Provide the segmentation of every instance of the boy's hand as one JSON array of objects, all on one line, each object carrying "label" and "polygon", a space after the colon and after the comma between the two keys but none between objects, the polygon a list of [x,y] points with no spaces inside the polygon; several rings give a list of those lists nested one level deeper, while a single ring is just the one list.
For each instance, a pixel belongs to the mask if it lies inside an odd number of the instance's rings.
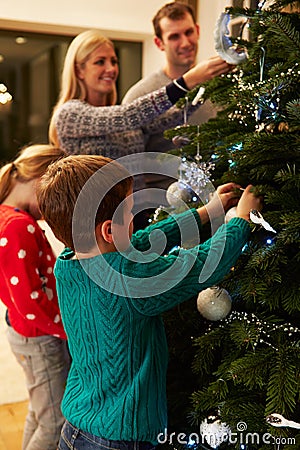
[{"label": "boy's hand", "polygon": [[[242,192],[241,190],[241,186],[235,183],[231,182],[225,184],[218,187],[215,194],[213,195],[218,195],[223,207],[225,212],[232,207],[237,205]],[[214,201],[214,197],[213,196],[212,201]]]},{"label": "boy's hand", "polygon": [[217,189],[213,194],[209,202],[205,206],[198,209],[202,224],[206,223],[207,221],[215,218],[220,217],[229,209],[237,204],[240,196],[240,192],[241,186],[235,183],[231,182],[220,186]]},{"label": "boy's hand", "polygon": [[253,209],[260,211],[262,210],[263,202],[262,204],[262,199],[263,198],[254,196],[252,192],[251,191],[252,185],[248,185],[244,191],[239,201],[238,201],[236,213],[237,217],[240,217],[248,221],[250,221],[250,211]]},{"label": "boy's hand", "polygon": [[[222,216],[227,210],[236,205],[237,205],[236,216],[244,219],[250,222],[250,211],[253,209],[260,211],[262,210],[262,198],[254,196],[254,195],[251,191],[252,185],[248,185],[244,190],[237,184],[232,182],[219,186],[212,196],[211,200],[204,206],[198,209],[202,224],[206,223],[209,220]],[[239,194],[243,191],[242,195]]]},{"label": "boy's hand", "polygon": [[237,204],[240,196],[240,186],[235,183],[231,182],[223,185],[220,185],[217,189],[213,194],[210,201],[206,206],[210,216],[210,218],[214,218],[222,216],[229,209]]}]

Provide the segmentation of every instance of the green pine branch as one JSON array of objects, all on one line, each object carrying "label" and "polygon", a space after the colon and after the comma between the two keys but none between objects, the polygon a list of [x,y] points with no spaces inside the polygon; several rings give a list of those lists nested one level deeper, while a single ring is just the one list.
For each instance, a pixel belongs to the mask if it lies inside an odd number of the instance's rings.
[{"label": "green pine branch", "polygon": [[[281,48],[284,48],[285,56],[294,58],[294,61],[297,61],[300,55],[300,37],[299,32],[295,28],[292,22],[292,18],[290,14],[284,14],[276,13],[270,15],[266,13],[264,19],[265,23],[264,25],[267,30],[264,35],[264,39],[270,39],[274,42],[276,41],[277,45],[282,46]],[[278,52],[278,46],[277,49]]]},{"label": "green pine branch", "polygon": [[296,406],[298,398],[299,380],[300,358],[300,353],[299,349],[282,345],[274,357],[274,362],[270,372],[267,392],[266,415],[278,412],[285,416],[290,417]]}]

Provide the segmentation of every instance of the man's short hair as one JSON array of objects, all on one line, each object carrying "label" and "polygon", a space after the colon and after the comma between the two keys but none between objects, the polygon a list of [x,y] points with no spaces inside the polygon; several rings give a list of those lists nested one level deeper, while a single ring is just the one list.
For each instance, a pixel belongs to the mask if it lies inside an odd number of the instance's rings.
[{"label": "man's short hair", "polygon": [[154,29],[155,34],[160,40],[162,37],[162,31],[160,26],[160,22],[162,18],[166,17],[172,20],[179,20],[183,18],[186,14],[190,14],[192,18],[194,23],[196,24],[196,20],[195,13],[193,9],[190,5],[183,3],[174,1],[176,2],[171,2],[166,4],[161,8],[159,10],[153,18],[152,22]]}]

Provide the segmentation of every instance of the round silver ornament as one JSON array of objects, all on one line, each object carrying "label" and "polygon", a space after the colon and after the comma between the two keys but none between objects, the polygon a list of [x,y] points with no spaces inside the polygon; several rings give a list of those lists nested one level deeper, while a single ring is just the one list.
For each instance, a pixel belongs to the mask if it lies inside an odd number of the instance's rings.
[{"label": "round silver ornament", "polygon": [[195,202],[199,201],[199,198],[192,188],[187,184],[182,181],[178,181],[171,184],[168,188],[166,194],[166,198],[170,206],[178,207],[182,206],[182,202],[187,203]]},{"label": "round silver ornament", "polygon": [[211,287],[213,288],[208,288],[202,291],[198,294],[197,303],[197,308],[201,315],[208,320],[213,321],[217,321],[223,319],[228,315],[231,310],[232,304],[231,298],[229,294],[225,289],[218,287]]},{"label": "round silver ornament", "polygon": [[204,437],[204,439],[211,448],[216,449],[224,442],[228,441],[231,431],[229,427],[226,423],[222,423],[220,419],[216,418],[215,420],[211,420],[205,419],[203,421],[200,425],[200,433],[202,437],[202,442]]},{"label": "round silver ornament", "polygon": [[237,213],[236,210],[237,212],[237,207],[235,206],[231,208],[226,212],[225,217],[225,223],[228,223],[232,218],[236,217]]}]

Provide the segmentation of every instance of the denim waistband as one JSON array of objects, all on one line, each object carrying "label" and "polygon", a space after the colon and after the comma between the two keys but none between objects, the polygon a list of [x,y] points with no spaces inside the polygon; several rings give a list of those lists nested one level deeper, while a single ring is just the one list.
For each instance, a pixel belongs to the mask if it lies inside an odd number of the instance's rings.
[{"label": "denim waistband", "polygon": [[150,442],[146,441],[141,441],[111,440],[105,439],[82,430],[76,427],[66,420],[63,429],[63,434],[67,437],[66,435],[71,433],[73,438],[80,435],[84,438],[91,442],[93,442],[103,449],[114,450],[148,450],[155,449],[156,445]]}]

